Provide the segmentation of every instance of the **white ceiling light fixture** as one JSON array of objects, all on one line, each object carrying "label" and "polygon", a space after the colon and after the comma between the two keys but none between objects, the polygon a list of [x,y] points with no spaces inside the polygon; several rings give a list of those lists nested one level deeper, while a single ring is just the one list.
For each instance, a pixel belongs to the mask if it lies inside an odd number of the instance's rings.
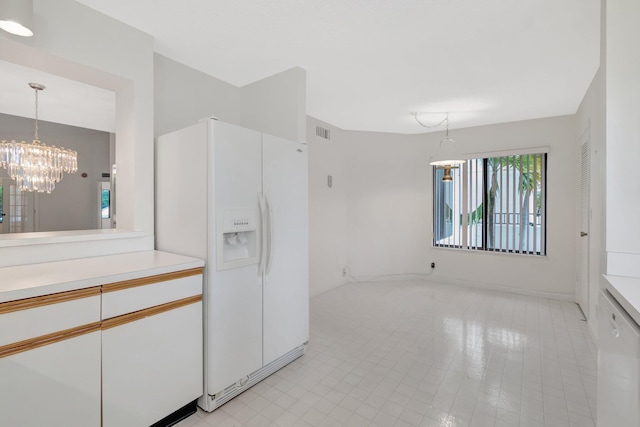
[{"label": "white ceiling light fixture", "polygon": [[38,92],[45,89],[45,86],[37,83],[28,83],[35,92],[35,137],[32,143],[1,140],[0,145],[0,165],[8,171],[10,177],[15,180],[20,190],[51,193],[55,188],[55,184],[61,181],[64,173],[75,173],[77,169],[77,152],[63,147],[49,146],[40,141],[38,135]]},{"label": "white ceiling light fixture", "polygon": [[24,37],[29,37],[33,36],[32,26],[33,16],[33,0],[2,0],[0,3],[0,28],[12,34]]},{"label": "white ceiling light fixture", "polygon": [[439,148],[435,155],[430,157],[430,165],[431,165],[444,169],[444,175],[442,179],[443,182],[450,182],[453,180],[451,174],[451,169],[457,168],[466,162],[463,157],[458,151],[455,143],[453,139],[449,137],[449,114],[447,111],[445,118],[439,123],[432,125],[427,125],[419,119],[419,115],[428,113],[413,112],[412,114],[417,122],[422,126],[426,128],[434,128],[446,124],[446,132],[445,137],[440,141]]}]

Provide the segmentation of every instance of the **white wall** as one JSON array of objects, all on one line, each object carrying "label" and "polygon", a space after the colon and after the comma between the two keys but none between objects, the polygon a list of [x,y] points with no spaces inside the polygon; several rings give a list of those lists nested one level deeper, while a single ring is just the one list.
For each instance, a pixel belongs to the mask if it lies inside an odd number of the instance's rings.
[{"label": "white wall", "polygon": [[[98,182],[110,180],[102,177],[102,173],[109,173],[110,139],[111,133],[47,122],[39,121],[39,135],[42,141],[48,145],[54,145],[76,150],[78,154],[79,171],[74,174],[65,174],[63,180],[57,184],[53,194],[36,193],[37,207],[35,222],[37,226],[35,231],[83,230],[98,229],[99,203],[97,193]],[[29,141],[33,138],[34,120],[0,113],[0,126],[3,138]],[[0,177],[8,177],[7,171],[0,167]],[[81,177],[83,172],[88,174],[86,178]]]},{"label": "white wall", "polygon": [[549,146],[547,165],[547,256],[543,257],[472,252],[466,256],[451,250],[430,248],[428,256],[435,259],[436,264],[444,268],[436,268],[434,275],[530,294],[559,297],[573,300],[576,283],[576,242],[577,224],[574,214],[576,201],[579,193],[577,180],[578,152],[575,133],[576,123],[575,116],[564,116],[464,129],[455,132],[454,137],[463,153],[484,152],[543,146]]},{"label": "white wall", "polygon": [[640,2],[633,0],[606,0],[606,184],[606,231],[607,273],[613,275],[640,277],[640,222],[637,218],[640,210],[640,194],[639,190],[640,170],[638,163],[640,156],[640,57],[638,53],[638,41],[640,37]]},{"label": "white wall", "polygon": [[214,116],[223,121],[295,141],[306,141],[306,72],[297,67],[269,77],[240,88],[158,54],[154,54],[155,98],[155,135],[158,136],[193,124],[205,117]]},{"label": "white wall", "polygon": [[140,231],[140,237],[105,241],[99,238],[72,241],[65,235],[59,243],[53,238],[49,244],[31,247],[24,238],[17,247],[15,242],[0,242],[0,266],[64,259],[149,249],[153,249],[153,40],[150,36],[103,15],[72,0],[34,0],[34,37],[23,38],[0,32],[0,59],[116,91],[116,118],[118,181],[117,203],[118,207],[118,227]]},{"label": "white wall", "polygon": [[154,91],[155,137],[192,125],[204,117],[215,116],[223,121],[236,124],[239,122],[240,100],[241,93],[237,87],[156,53],[154,57]]},{"label": "white wall", "polygon": [[241,88],[241,103],[239,112],[239,125],[294,141],[302,142],[306,141],[306,72],[301,68],[295,67],[290,69],[250,84]]},{"label": "white wall", "polygon": [[[339,129],[312,117],[307,117],[307,137],[309,153],[309,226],[310,292],[311,297],[343,284],[346,280],[342,271],[347,265],[347,193],[348,189],[346,147],[345,133]],[[330,130],[330,140],[317,137],[315,132],[317,124]],[[332,176],[332,188],[328,186],[328,176]]]},{"label": "white wall", "polygon": [[361,277],[392,274],[425,272],[428,259],[427,250],[431,227],[429,177],[432,168],[428,165],[429,155],[427,137],[420,135],[406,135],[383,133],[348,131],[345,135],[347,154],[347,177],[348,181],[347,206],[347,264],[352,275]]},{"label": "white wall", "polygon": [[[576,116],[559,117],[453,130],[451,134],[463,153],[478,153],[545,146],[549,147],[547,178],[547,256],[543,257],[462,251],[432,247],[432,173],[428,161],[443,136],[442,132],[419,135],[407,135],[351,131],[338,132],[340,149],[319,151],[320,142],[311,143],[310,158],[313,183],[310,188],[311,200],[320,200],[327,197],[326,190],[322,187],[323,171],[333,167],[344,172],[346,180],[346,195],[332,198],[334,212],[346,212],[346,225],[342,227],[338,215],[331,223],[321,222],[318,208],[317,218],[310,217],[312,251],[318,258],[312,258],[312,265],[332,268],[331,283],[335,283],[335,263],[342,258],[329,251],[333,243],[322,235],[336,225],[338,231],[346,230],[346,264],[353,276],[363,277],[399,274],[424,274],[430,272],[429,263],[436,262],[436,268],[430,279],[474,285],[523,293],[573,299],[575,285],[576,219],[574,214],[577,194],[577,167]],[[334,165],[333,153],[344,154],[343,165]],[[325,289],[312,280],[312,295]],[[309,126],[309,142],[315,129]],[[338,248],[340,239],[333,245]]]}]

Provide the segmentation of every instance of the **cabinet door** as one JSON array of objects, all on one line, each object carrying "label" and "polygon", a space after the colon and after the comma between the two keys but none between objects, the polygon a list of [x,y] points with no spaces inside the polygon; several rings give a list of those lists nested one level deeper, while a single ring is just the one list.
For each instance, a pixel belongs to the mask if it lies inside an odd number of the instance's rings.
[{"label": "cabinet door", "polygon": [[270,247],[263,289],[263,337],[264,365],[268,364],[308,340],[309,332],[308,249],[308,196],[307,147],[302,144],[263,134],[263,180],[264,194],[268,204]]},{"label": "cabinet door", "polygon": [[127,315],[112,319],[116,323],[104,322],[102,335],[103,427],[135,427],[151,425],[202,395],[203,391],[202,326],[202,301],[129,321]]},{"label": "cabinet door", "polygon": [[100,330],[91,333],[2,358],[0,360],[0,424],[4,426],[37,427],[45,426],[56,427],[83,427],[100,426]]},{"label": "cabinet door", "polygon": [[99,289],[94,288],[0,304],[0,426],[38,427],[44,426],[59,427],[100,427],[100,412],[101,348],[99,314],[100,304]]},{"label": "cabinet door", "polygon": [[640,425],[640,368],[639,346],[640,342],[640,329],[634,321],[610,294],[605,290],[601,290],[599,302],[598,369],[597,402],[597,426],[635,426]]}]

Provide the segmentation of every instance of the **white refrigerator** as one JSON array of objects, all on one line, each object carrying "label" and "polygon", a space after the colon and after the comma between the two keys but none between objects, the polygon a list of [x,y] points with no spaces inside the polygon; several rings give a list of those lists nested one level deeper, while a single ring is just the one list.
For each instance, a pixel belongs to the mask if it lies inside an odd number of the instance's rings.
[{"label": "white refrigerator", "polygon": [[156,205],[155,232],[157,249],[205,259],[204,290],[204,389],[199,404],[205,411],[212,411],[303,354],[309,337],[308,244],[308,170],[306,145],[207,118],[193,126],[159,137],[156,146]]}]

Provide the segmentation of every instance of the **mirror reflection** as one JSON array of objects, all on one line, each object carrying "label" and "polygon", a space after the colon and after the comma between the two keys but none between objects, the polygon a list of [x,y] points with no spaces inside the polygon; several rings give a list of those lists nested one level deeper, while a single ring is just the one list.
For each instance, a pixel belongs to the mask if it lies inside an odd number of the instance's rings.
[{"label": "mirror reflection", "polygon": [[21,191],[10,177],[6,169],[0,167],[0,234],[17,233],[115,228],[115,185],[112,171],[115,160],[115,93],[98,88],[6,62],[0,60],[0,72],[3,76],[0,86],[0,91],[3,95],[0,101],[0,140],[31,142],[34,138],[34,124],[33,95],[27,83],[37,81],[46,85],[47,89],[40,98],[38,129],[39,138],[43,143],[78,151],[78,171],[73,174],[65,174],[51,194]]}]

